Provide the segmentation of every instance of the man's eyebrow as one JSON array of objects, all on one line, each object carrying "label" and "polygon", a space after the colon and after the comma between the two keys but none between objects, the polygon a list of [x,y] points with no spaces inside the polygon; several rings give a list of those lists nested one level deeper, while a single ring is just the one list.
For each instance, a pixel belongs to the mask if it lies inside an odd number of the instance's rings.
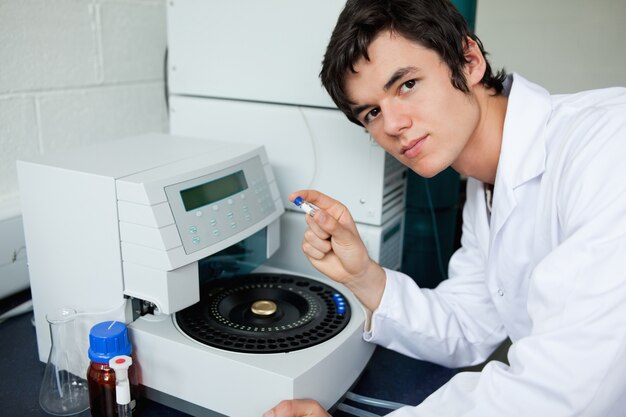
[{"label": "man's eyebrow", "polygon": [[396,70],[391,76],[382,88],[386,91],[389,90],[398,80],[410,73],[418,71],[418,68],[413,66],[409,66],[407,67],[403,67]]}]

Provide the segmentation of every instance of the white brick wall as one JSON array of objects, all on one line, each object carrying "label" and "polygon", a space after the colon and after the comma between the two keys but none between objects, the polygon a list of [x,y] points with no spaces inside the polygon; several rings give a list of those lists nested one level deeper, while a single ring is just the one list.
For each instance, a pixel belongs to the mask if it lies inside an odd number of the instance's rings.
[{"label": "white brick wall", "polygon": [[104,65],[104,79],[111,82],[120,81],[130,81],[150,79],[162,79],[165,37],[165,18],[164,7],[146,7],[141,4],[118,4],[114,7],[103,7],[100,14],[102,39],[102,54]]},{"label": "white brick wall", "polygon": [[[148,132],[162,132],[168,130],[164,86],[164,58],[166,46],[166,0],[0,0],[0,248],[9,252],[0,254],[0,260],[6,261],[23,240],[21,228],[2,226],[19,224],[19,198],[15,162],[19,159],[66,148]],[[25,261],[20,265],[0,261],[0,298],[4,297],[3,286],[14,290],[26,287]],[[12,280],[11,285],[3,285],[4,280]]]},{"label": "white brick wall", "polygon": [[96,33],[94,29],[94,6],[90,2],[77,0],[3,0],[0,4],[0,56],[2,64],[0,83],[0,93],[45,90],[95,84],[97,80],[97,50]]},{"label": "white brick wall", "polygon": [[17,187],[15,160],[31,155],[144,132],[167,130],[163,75],[164,58],[166,43],[165,0],[1,0],[0,5],[0,180],[0,208],[16,204]]},{"label": "white brick wall", "polygon": [[26,157],[36,155],[39,151],[37,120],[35,99],[31,97],[8,97],[4,98],[0,98],[0,137],[2,150],[0,154],[0,195],[14,195],[17,191],[17,182],[15,166],[15,162],[18,157]]},{"label": "white brick wall", "polygon": [[149,83],[135,83],[70,91],[66,91],[61,94],[48,94],[38,99],[39,114],[39,125],[42,132],[42,148],[44,153],[56,149],[65,148],[147,132],[165,130],[164,121],[164,92],[162,83],[147,82]]}]

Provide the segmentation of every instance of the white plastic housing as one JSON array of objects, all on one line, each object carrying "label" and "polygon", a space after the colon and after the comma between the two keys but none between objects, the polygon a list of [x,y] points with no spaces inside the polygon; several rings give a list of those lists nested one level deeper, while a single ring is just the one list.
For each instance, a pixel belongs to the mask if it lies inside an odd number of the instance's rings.
[{"label": "white plastic housing", "polygon": [[[376,346],[363,342],[362,333],[366,314],[354,296],[343,287],[326,279],[322,279],[326,284],[338,288],[345,296],[351,308],[351,318],[346,328],[329,340],[311,347],[286,353],[264,354],[232,352],[204,345],[181,333],[175,324],[173,316],[145,316],[129,325],[130,336],[136,348],[136,359],[141,368],[141,383],[145,386],[148,398],[170,405],[193,415],[211,415],[216,412],[226,416],[259,416],[282,400],[296,398],[315,398],[327,409],[334,405],[353,384],[367,364]],[[262,267],[257,272],[293,272]]]},{"label": "white plastic housing", "polygon": [[[46,361],[50,348],[50,337],[45,315],[62,307],[73,307],[79,312],[97,313],[109,311],[107,319],[130,321],[130,311],[124,311],[124,295],[153,302],[161,313],[172,313],[193,304],[199,300],[197,261],[241,240],[267,227],[268,258],[279,247],[279,218],[284,209],[263,147],[229,142],[204,140],[156,134],[122,139],[18,162],[18,173],[40,359]],[[256,177],[250,178],[250,184],[261,176],[260,191],[252,187],[236,195],[247,194],[249,200],[263,198],[264,213],[255,213],[250,203],[251,220],[235,219],[235,227],[226,226],[221,229],[221,240],[207,245],[199,243],[197,251],[183,247],[183,239],[191,239],[188,229],[175,222],[176,193],[168,199],[165,188],[177,184],[194,184],[196,180],[240,169],[250,160],[256,161]],[[197,211],[213,214],[213,205],[218,207],[228,220],[229,204],[225,198],[207,207],[178,215],[194,217]],[[197,227],[211,228],[204,220]],[[88,329],[82,333],[83,340],[87,339]]]},{"label": "white plastic housing", "polygon": [[167,11],[169,60],[168,72],[170,94],[228,98],[241,100],[296,104],[336,108],[322,87],[318,76],[326,46],[340,11],[346,0],[330,0],[307,2],[288,0],[236,1],[177,0],[169,2]]}]

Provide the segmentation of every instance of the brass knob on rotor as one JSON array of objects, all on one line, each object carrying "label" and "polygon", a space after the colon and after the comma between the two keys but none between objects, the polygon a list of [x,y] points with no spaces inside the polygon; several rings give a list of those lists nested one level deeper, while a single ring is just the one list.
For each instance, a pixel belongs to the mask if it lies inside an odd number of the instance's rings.
[{"label": "brass knob on rotor", "polygon": [[277,311],[277,306],[275,302],[268,300],[259,300],[254,302],[251,307],[251,311],[255,314],[259,316],[269,316],[273,314]]}]

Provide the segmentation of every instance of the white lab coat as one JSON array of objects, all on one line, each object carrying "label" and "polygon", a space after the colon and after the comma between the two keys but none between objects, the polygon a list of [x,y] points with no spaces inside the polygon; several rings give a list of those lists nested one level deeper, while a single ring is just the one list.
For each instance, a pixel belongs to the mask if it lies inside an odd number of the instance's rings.
[{"label": "white lab coat", "polygon": [[496,176],[492,214],[489,222],[483,184],[471,178],[467,184],[467,200],[463,214],[462,246],[450,259],[449,278],[433,290],[418,288],[410,278],[399,272],[387,271],[387,284],[379,308],[373,313],[370,330],[363,335],[367,340],[420,359],[455,368],[483,362],[508,335],[513,342],[508,355],[510,366],[492,361],[480,372],[461,372],[417,407],[404,407],[389,415],[395,417],[507,417],[512,416],[547,417],[626,417],[626,161],[626,89],[614,88],[552,97],[545,90],[514,73],[505,122],[502,149]]}]

